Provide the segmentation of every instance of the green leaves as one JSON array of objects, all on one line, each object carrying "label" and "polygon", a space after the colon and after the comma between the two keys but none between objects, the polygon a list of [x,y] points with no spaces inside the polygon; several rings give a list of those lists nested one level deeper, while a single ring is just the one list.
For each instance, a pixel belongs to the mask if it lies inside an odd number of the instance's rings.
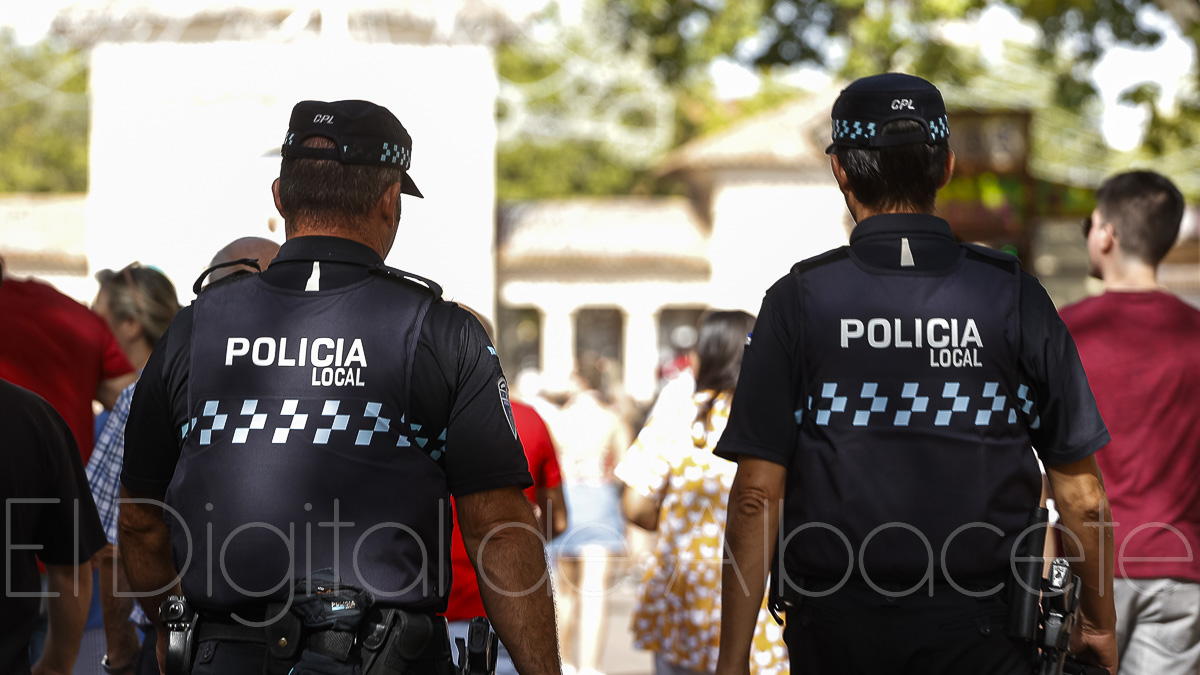
[{"label": "green leaves", "polygon": [[743,41],[755,35],[759,29],[762,13],[761,0],[606,0],[606,8],[618,16],[625,29],[624,42],[631,45],[641,36],[647,37],[649,56],[665,82],[676,83],[720,55],[733,54]]},{"label": "green leaves", "polygon": [[1,29],[0,34],[0,192],[82,192],[87,188],[88,111],[86,94],[87,78],[86,64],[79,53],[43,42],[29,47],[17,45],[10,29]]}]

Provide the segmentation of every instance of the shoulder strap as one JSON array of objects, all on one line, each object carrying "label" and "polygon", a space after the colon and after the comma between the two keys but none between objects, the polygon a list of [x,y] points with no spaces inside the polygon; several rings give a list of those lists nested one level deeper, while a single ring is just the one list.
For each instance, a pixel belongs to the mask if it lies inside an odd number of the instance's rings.
[{"label": "shoulder strap", "polygon": [[422,287],[433,295],[435,299],[441,300],[443,292],[442,286],[427,278],[382,264],[367,267],[370,273],[383,277],[400,281],[412,285]]},{"label": "shoulder strap", "polygon": [[262,271],[258,263],[258,259],[243,258],[214,265],[204,270],[194,283],[192,287],[194,294],[199,295],[203,287],[203,282],[212,272],[223,268],[242,265],[252,267],[259,272]]},{"label": "shoulder strap", "polygon": [[1009,253],[974,244],[961,244],[966,251],[968,257],[978,262],[994,266],[1009,272],[1017,271],[1019,279],[1020,263],[1019,259]]},{"label": "shoulder strap", "polygon": [[842,246],[796,263],[792,266],[791,271],[794,274],[801,274],[818,267],[843,260],[849,257],[849,246]]}]

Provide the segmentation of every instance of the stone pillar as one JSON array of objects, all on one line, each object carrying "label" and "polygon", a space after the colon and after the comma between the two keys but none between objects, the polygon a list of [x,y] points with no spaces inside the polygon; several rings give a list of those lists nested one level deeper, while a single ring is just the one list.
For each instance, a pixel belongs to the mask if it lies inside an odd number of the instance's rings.
[{"label": "stone pillar", "polygon": [[658,358],[659,322],[659,307],[632,306],[626,308],[624,315],[623,347],[624,361],[624,383],[627,391],[632,397],[640,402],[649,402],[655,394],[656,384],[655,372]]}]

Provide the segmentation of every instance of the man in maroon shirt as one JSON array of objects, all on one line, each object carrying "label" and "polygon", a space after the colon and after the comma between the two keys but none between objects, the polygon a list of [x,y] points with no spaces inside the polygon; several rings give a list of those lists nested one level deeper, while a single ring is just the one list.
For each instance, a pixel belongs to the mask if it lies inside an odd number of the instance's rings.
[{"label": "man in maroon shirt", "polygon": [[[567,509],[562,486],[556,448],[544,421],[533,407],[512,399],[513,420],[525,453],[534,484],[525,490],[525,495],[535,507],[543,537],[548,540],[558,536],[567,529]],[[465,547],[461,530],[456,525],[451,543],[452,585],[444,615],[449,623],[448,628],[452,644],[456,638],[467,638],[470,619],[486,615],[479,586],[480,582]],[[495,675],[516,675],[516,669],[504,645],[500,642]],[[493,343],[495,332],[490,320],[465,305],[461,305],[476,317]]]},{"label": "man in maroon shirt", "polygon": [[[88,308],[43,282],[5,277],[0,292],[0,315],[3,319],[3,328],[0,332],[0,377],[35,392],[47,400],[66,421],[76,441],[84,466],[93,450],[94,432],[92,401],[97,400],[107,409],[111,409],[121,391],[136,379],[136,373],[113,336],[107,323]],[[0,275],[4,265],[0,260]]]},{"label": "man in maroon shirt", "polygon": [[1184,198],[1170,180],[1153,172],[1137,171],[1111,177],[1097,191],[1097,207],[1084,223],[1091,273],[1104,281],[1106,292],[1062,309],[1061,316],[1074,338],[1101,413],[1113,439],[1097,456],[1110,501],[1117,553],[1114,591],[1118,616],[1117,631],[1121,675],[1195,673],[1200,669],[1200,563],[1192,549],[1200,544],[1200,417],[1195,412],[1200,396],[1200,312],[1158,287],[1155,270],[1176,240],[1184,208]]}]

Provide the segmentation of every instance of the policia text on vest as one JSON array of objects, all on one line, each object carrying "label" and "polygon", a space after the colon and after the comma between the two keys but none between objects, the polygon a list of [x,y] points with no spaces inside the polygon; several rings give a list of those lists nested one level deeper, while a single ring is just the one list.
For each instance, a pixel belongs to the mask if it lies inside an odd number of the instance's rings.
[{"label": "policia text on vest", "polygon": [[364,387],[365,383],[363,377],[367,362],[362,340],[358,338],[302,337],[297,342],[293,340],[295,347],[289,348],[287,337],[258,337],[253,339],[246,337],[228,337],[225,355],[225,366],[230,367],[237,365],[240,359],[248,358],[256,367],[311,367],[311,386]]},{"label": "policia text on vest", "polygon": [[925,345],[929,348],[929,367],[981,367],[980,354],[983,345],[975,319],[968,318],[961,322],[958,318],[932,318],[926,319],[916,318],[909,322],[899,319],[873,318],[867,320],[844,318],[840,321],[840,343],[842,348],[849,348],[854,340],[865,339],[871,348],[920,349]]}]

